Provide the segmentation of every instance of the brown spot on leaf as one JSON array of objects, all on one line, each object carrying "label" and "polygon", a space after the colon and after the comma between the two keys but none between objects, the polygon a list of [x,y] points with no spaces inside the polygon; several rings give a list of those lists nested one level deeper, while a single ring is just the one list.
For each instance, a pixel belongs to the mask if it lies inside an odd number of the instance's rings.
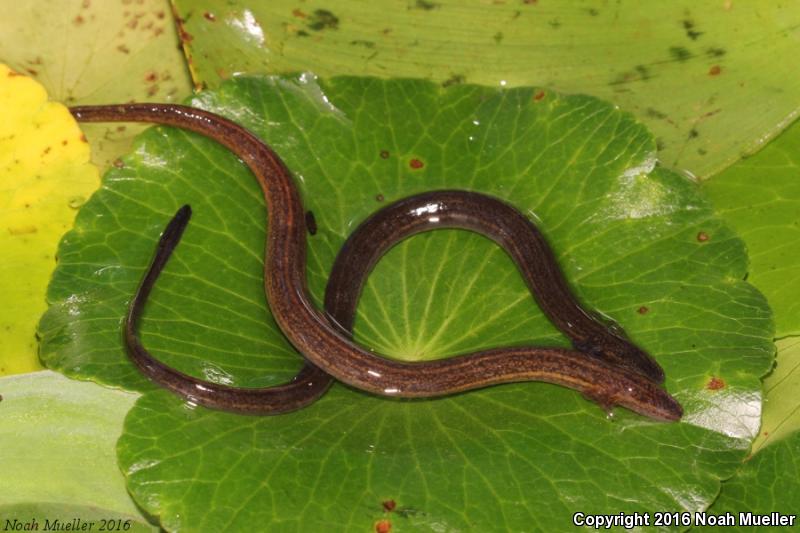
[{"label": "brown spot on leaf", "polygon": [[88,141],[84,134],[81,134],[80,137],[81,142],[88,143]]},{"label": "brown spot on leaf", "polygon": [[216,21],[216,17],[214,13],[207,11],[205,11],[203,15],[205,19],[209,21],[214,22]]},{"label": "brown spot on leaf", "polygon": [[648,313],[649,312],[649,308],[646,306],[642,306],[637,309],[637,313],[641,315],[644,315]]},{"label": "brown spot on leaf", "polygon": [[130,53],[130,49],[125,45],[124,44],[120,44],[115,48],[119,51],[125,54],[129,54]]},{"label": "brown spot on leaf", "polygon": [[713,65],[709,70],[709,75],[712,76],[716,76],[720,74],[721,72],[721,67],[718,65]]},{"label": "brown spot on leaf", "polygon": [[538,102],[544,99],[546,95],[546,93],[544,90],[540,90],[533,96],[533,100],[537,102]]},{"label": "brown spot on leaf", "polygon": [[709,390],[719,390],[725,388],[726,384],[724,380],[713,375],[705,387]]},{"label": "brown spot on leaf", "polygon": [[384,200],[385,199],[383,194],[378,194],[375,196],[375,200],[379,202],[383,202]]},{"label": "brown spot on leaf", "polygon": [[390,155],[389,151],[387,150],[381,150],[379,154],[382,159],[388,159]]},{"label": "brown spot on leaf", "polygon": [[154,71],[149,71],[145,76],[145,81],[148,82],[154,82],[158,80],[158,74]]},{"label": "brown spot on leaf", "polygon": [[122,159],[118,158],[112,162],[112,165],[117,168],[122,168],[124,167],[124,163]]},{"label": "brown spot on leaf", "polygon": [[396,507],[396,503],[393,499],[389,499],[382,502],[382,506],[385,511],[388,512],[392,512]]},{"label": "brown spot on leaf", "polygon": [[375,525],[375,533],[390,533],[392,528],[391,522],[388,520],[379,520]]},{"label": "brown spot on leaf", "polygon": [[424,162],[416,158],[414,158],[410,160],[409,165],[412,169],[420,169],[424,167]]},{"label": "brown spot on leaf", "polygon": [[85,20],[80,14],[73,19],[73,23],[75,26],[79,26],[83,24],[85,21]]},{"label": "brown spot on leaf", "polygon": [[710,238],[708,234],[704,231],[699,231],[696,237],[696,238],[698,242],[707,242]]},{"label": "brown spot on leaf", "polygon": [[304,19],[308,17],[308,15],[298,8],[296,8],[292,11],[292,15],[297,18],[301,18]]}]

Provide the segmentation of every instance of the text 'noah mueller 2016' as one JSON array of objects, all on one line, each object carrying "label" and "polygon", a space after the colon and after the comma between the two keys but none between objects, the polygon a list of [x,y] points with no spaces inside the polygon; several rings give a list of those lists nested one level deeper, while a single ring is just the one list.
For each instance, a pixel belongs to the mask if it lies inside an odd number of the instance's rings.
[{"label": "text 'noah mueller 2016'", "polygon": [[14,519],[4,519],[3,527],[2,531],[69,531],[102,532],[124,532],[131,529],[132,523],[131,519],[110,519],[86,520],[79,518],[73,518],[66,520],[55,518],[50,519],[46,518],[41,521],[34,517],[26,520]]}]

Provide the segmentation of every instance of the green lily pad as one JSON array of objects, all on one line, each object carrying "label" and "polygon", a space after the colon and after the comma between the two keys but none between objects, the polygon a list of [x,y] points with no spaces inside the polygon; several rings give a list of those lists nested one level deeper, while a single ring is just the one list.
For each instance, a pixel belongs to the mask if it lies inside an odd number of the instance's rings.
[{"label": "green lily pad", "polygon": [[610,101],[633,113],[655,133],[660,147],[659,157],[667,165],[707,177],[747,153],[754,152],[798,115],[800,81],[792,62],[780,59],[800,54],[800,4],[775,0],[756,2],[694,2],[690,0],[642,4],[636,1],[540,2],[533,0],[480,2],[474,1],[358,1],[319,2],[226,0],[174,0],[181,19],[181,33],[196,81],[214,87],[224,78],[243,73],[283,73],[306,69],[327,77],[340,74],[427,78],[447,85],[467,82],[497,86],[538,85],[573,93],[587,93]]},{"label": "green lily pad", "polygon": [[[744,532],[755,531],[784,531],[796,529],[798,525],[797,510],[800,505],[800,493],[797,481],[800,475],[800,432],[796,432],[779,442],[765,448],[746,462],[733,478],[725,482],[719,498],[709,510],[709,514],[724,515],[728,513],[734,517],[737,527],[697,528],[701,531],[711,530]],[[740,515],[750,513],[762,516],[766,515],[773,520],[777,519],[773,513],[781,513],[787,522],[755,527],[752,517],[744,518]],[[789,528],[789,516],[795,516]]]},{"label": "green lily pad", "polygon": [[[482,530],[565,529],[576,511],[608,512],[702,508],[715,498],[720,479],[731,475],[758,429],[762,375],[770,368],[773,350],[771,314],[761,294],[744,281],[746,258],[741,241],[712,214],[693,182],[656,166],[654,138],[628,114],[590,97],[561,95],[530,88],[506,90],[466,85],[442,88],[428,81],[339,78],[323,83],[306,74],[291,78],[238,78],[194,99],[191,103],[232,117],[270,142],[294,173],[320,230],[309,241],[309,287],[319,301],[332,260],[352,226],[385,203],[416,192],[447,187],[475,189],[504,198],[536,217],[579,296],[590,306],[619,322],[635,341],[655,355],[667,372],[667,387],[687,409],[682,424],[659,424],[618,408],[613,420],[574,391],[539,383],[501,386],[445,399],[409,402],[377,398],[339,386],[310,408],[282,417],[251,418],[193,408],[145,381],[127,360],[120,344],[120,319],[166,221],[181,203],[191,203],[196,216],[155,291],[143,321],[143,340],[159,358],[187,372],[232,385],[265,386],[289,379],[301,362],[269,318],[262,287],[265,210],[259,187],[234,155],[198,135],[161,127],[148,130],[79,213],[74,230],[65,236],[48,296],[52,306],[40,324],[43,362],[68,374],[146,391],[128,417],[118,450],[134,498],[168,529],[215,529],[260,526],[285,529],[366,530],[387,519],[397,531],[476,528]],[[415,237],[390,251],[369,279],[356,324],[357,339],[394,357],[413,361],[498,345],[567,343],[542,316],[506,255],[486,239],[463,231],[444,231]]]},{"label": "green lily pad", "polygon": [[767,296],[775,315],[777,338],[800,334],[800,302],[796,295],[800,292],[800,183],[800,121],[754,156],[738,162],[702,185],[713,202],[717,213],[733,227],[746,243],[750,260],[748,280]]},{"label": "green lily pad", "polygon": [[[133,101],[180,101],[191,93],[191,84],[184,58],[180,51],[169,2],[165,0],[126,0],[122,2],[108,2],[84,0],[31,0],[22,2],[7,2],[0,20],[0,60],[17,70],[33,77],[43,84],[52,98],[68,105],[114,103]],[[119,155],[129,151],[133,137],[143,129],[129,124],[111,127],[104,125],[86,125],[84,132],[92,145],[92,161],[104,169]]]},{"label": "green lily pad", "polygon": [[0,378],[0,439],[3,443],[0,453],[0,516],[3,521],[16,518],[23,522],[32,516],[56,518],[65,517],[76,511],[71,517],[89,519],[98,517],[91,509],[104,511],[104,518],[123,517],[146,523],[126,491],[124,479],[116,463],[115,445],[122,428],[122,421],[138,395],[127,392],[105,388],[93,383],[79,382],[50,371],[32,373]]}]

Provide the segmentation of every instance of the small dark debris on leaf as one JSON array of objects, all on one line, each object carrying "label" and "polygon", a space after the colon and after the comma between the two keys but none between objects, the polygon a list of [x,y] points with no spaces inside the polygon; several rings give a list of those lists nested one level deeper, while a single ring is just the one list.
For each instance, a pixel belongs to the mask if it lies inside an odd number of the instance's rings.
[{"label": "small dark debris on leaf", "polygon": [[696,40],[705,32],[700,32],[695,29],[695,23],[690,19],[686,19],[682,21],[683,28],[686,32],[687,37],[688,37],[692,40]]},{"label": "small dark debris on leaf", "polygon": [[453,85],[463,84],[465,81],[465,77],[460,74],[454,74],[449,78],[442,82],[442,87],[446,88]]},{"label": "small dark debris on leaf", "polygon": [[666,114],[654,108],[650,107],[648,107],[645,111],[646,116],[657,119],[664,119],[668,116]]},{"label": "small dark debris on leaf", "polygon": [[309,29],[316,31],[321,31],[327,29],[333,30],[338,29],[339,19],[330,11],[322,9],[316,9],[310,18],[308,25]]},{"label": "small dark debris on leaf", "polygon": [[417,0],[415,7],[418,9],[429,10],[433,10],[442,6],[438,3],[433,2],[426,0]]},{"label": "small dark debris on leaf", "polygon": [[364,47],[369,49],[373,49],[376,47],[376,43],[372,41],[364,40],[354,40],[350,42],[351,45],[360,46],[364,46]]},{"label": "small dark debris on leaf", "polygon": [[680,62],[684,62],[690,59],[693,55],[687,48],[680,46],[674,46],[669,48],[669,53],[673,60]]},{"label": "small dark debris on leaf", "polygon": [[307,229],[310,235],[314,236],[317,232],[317,226],[315,218],[313,212],[310,210],[305,213],[305,220]]}]

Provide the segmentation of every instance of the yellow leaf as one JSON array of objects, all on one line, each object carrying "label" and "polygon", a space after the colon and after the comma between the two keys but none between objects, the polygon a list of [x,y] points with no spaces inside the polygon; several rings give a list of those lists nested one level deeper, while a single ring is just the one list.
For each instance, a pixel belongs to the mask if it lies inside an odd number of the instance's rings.
[{"label": "yellow leaf", "polygon": [[99,185],[98,171],[89,161],[89,145],[65,106],[48,100],[45,90],[35,81],[0,64],[0,108],[3,118],[0,122],[0,250],[2,254],[0,265],[0,375],[26,372],[40,368],[37,355],[36,324],[46,308],[45,293],[55,259],[59,238],[72,224],[76,210]]}]

